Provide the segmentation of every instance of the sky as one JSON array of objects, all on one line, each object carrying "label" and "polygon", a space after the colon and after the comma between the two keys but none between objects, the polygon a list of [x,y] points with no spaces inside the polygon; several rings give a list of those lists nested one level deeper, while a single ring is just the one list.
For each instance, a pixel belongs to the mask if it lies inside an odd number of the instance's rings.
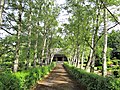
[{"label": "sky", "polygon": [[[69,16],[66,10],[62,9],[59,16],[58,21],[59,21],[59,25],[63,24],[64,23],[68,23],[68,20],[66,20],[70,17]],[[58,5],[66,4],[64,3],[67,1],[63,0],[56,0]]]},{"label": "sky", "polygon": [[60,4],[63,4],[65,3],[65,0],[56,0],[60,6]]},{"label": "sky", "polygon": [[[117,6],[111,6],[113,7],[108,7],[109,10],[114,14],[120,14],[120,6],[116,7]],[[117,26],[110,30],[110,31],[114,29],[114,30],[118,30],[119,29],[120,31],[120,25],[117,25]],[[118,21],[120,22],[120,17],[118,17]],[[112,23],[108,24],[111,26],[114,24]]]}]

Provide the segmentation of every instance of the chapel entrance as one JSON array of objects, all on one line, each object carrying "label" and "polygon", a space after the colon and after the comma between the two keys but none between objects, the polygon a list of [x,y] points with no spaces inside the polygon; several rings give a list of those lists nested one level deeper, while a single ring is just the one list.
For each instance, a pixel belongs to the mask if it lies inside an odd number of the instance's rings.
[{"label": "chapel entrance", "polygon": [[62,63],[65,61],[68,61],[66,56],[63,54],[55,54],[53,58],[53,62],[54,61]]}]

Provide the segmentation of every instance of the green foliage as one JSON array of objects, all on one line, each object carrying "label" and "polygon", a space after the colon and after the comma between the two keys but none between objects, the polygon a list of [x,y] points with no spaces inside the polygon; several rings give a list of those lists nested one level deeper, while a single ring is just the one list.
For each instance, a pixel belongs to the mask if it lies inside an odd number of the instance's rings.
[{"label": "green foliage", "polygon": [[120,71],[119,70],[115,70],[114,72],[113,70],[113,73],[116,78],[120,77]]},{"label": "green foliage", "polygon": [[16,72],[18,73],[5,72],[0,74],[0,90],[27,90],[27,89],[29,90],[31,86],[35,84],[36,82],[36,81],[40,80],[54,68],[56,64],[55,63],[51,63],[53,64],[41,67],[33,68],[32,68],[26,71]]},{"label": "green foliage", "polygon": [[87,90],[120,90],[120,81],[116,79],[110,77],[106,77],[100,76],[96,74],[92,73],[89,73],[85,71],[74,67],[69,65],[68,63],[64,63],[64,65],[68,72],[76,79],[82,84],[87,87]]},{"label": "green foliage", "polygon": [[48,66],[40,68],[42,69],[43,75],[44,75],[48,74],[49,70],[49,67]]},{"label": "green foliage", "polygon": [[116,59],[110,61],[114,62],[113,63],[113,65],[118,65],[118,62],[120,62],[120,60]]},{"label": "green foliage", "polygon": [[102,66],[97,66],[98,71],[99,70],[102,70]]},{"label": "green foliage", "polygon": [[22,89],[23,89],[27,88],[25,83],[26,81],[26,76],[30,75],[29,74],[29,71],[21,71],[23,72],[18,72],[14,74],[19,81],[20,87]]},{"label": "green foliage", "polygon": [[113,30],[112,32],[108,34],[108,47],[113,48],[113,50],[120,51],[120,38],[119,40],[120,36],[120,31],[115,31]]},{"label": "green foliage", "polygon": [[20,86],[19,79],[17,79],[17,78],[13,73],[7,72],[3,72],[5,73],[1,73],[0,76],[0,90],[19,90]]},{"label": "green foliage", "polygon": [[113,62],[112,61],[108,61],[107,64],[107,66],[109,66],[113,65]]},{"label": "green foliage", "polygon": [[[101,46],[104,44],[100,43],[100,47],[99,45],[96,50],[96,54],[98,59],[101,60],[102,56],[103,47]],[[110,61],[111,55],[111,53],[113,49],[111,48],[107,48],[107,54],[106,52],[107,60],[108,61]],[[101,42],[102,42],[102,41],[101,40]]]},{"label": "green foliage", "polygon": [[25,83],[27,88],[31,88],[29,87],[37,82],[36,81],[41,79],[42,77],[43,71],[42,73],[41,68],[33,68],[35,69],[30,69],[30,70],[29,74],[25,77],[26,81],[23,83]]}]

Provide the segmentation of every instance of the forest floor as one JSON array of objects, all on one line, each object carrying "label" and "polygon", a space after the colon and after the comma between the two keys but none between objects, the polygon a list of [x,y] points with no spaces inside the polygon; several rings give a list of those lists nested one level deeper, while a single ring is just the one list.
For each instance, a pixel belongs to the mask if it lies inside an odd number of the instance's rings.
[{"label": "forest floor", "polygon": [[38,81],[37,84],[32,90],[86,90],[86,88],[79,83],[74,79],[72,78],[74,77],[70,76],[63,66],[64,65],[58,64],[48,76],[41,81]]}]

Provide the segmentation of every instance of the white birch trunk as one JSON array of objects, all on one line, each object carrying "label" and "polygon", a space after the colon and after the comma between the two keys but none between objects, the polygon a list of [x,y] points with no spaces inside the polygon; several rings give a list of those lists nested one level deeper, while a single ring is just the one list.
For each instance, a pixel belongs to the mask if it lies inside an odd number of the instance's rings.
[{"label": "white birch trunk", "polygon": [[81,61],[81,69],[85,69],[83,68],[84,60],[84,56],[85,46],[84,44],[83,48]]},{"label": "white birch trunk", "polygon": [[93,55],[93,51],[92,47],[93,49],[94,43],[94,34],[92,37],[92,42],[91,40],[92,43],[91,44],[92,48],[91,47],[89,58],[88,62],[86,66],[86,71],[89,72],[90,72],[90,64],[92,60]]},{"label": "white birch trunk", "polygon": [[38,31],[37,29],[36,38],[34,49],[35,49],[34,54],[34,67],[36,67],[36,63],[38,60],[38,56],[37,58],[38,52],[38,48],[37,50],[38,46],[38,34],[39,36]]},{"label": "white birch trunk", "polygon": [[104,43],[103,47],[104,45],[103,50],[103,68],[102,75],[105,76],[107,75],[107,66],[106,62],[107,62],[106,58],[107,48],[107,32],[106,25],[106,21],[107,15],[105,7],[104,9],[104,13],[103,17],[104,21]]},{"label": "white birch trunk", "polygon": [[45,65],[47,65],[49,61],[49,53],[48,44],[47,42],[46,49],[46,53],[45,57],[46,55],[45,61]]},{"label": "white birch trunk", "polygon": [[21,9],[22,5],[21,2],[19,2],[21,7],[19,8],[18,19],[18,23],[16,24],[18,24],[17,37],[16,48],[16,52],[14,64],[13,71],[16,72],[17,72],[18,68],[19,61],[20,51],[20,38],[22,26],[22,9],[21,11],[22,7]]},{"label": "white birch trunk", "polygon": [[4,0],[1,0],[0,3],[0,29],[2,25],[2,14],[4,6]]},{"label": "white birch trunk", "polygon": [[78,45],[77,52],[77,66],[75,67],[80,68],[80,45]]},{"label": "white birch trunk", "polygon": [[[28,69],[31,64],[30,63],[30,54],[31,42],[31,25],[29,25],[28,32],[28,45],[27,58],[27,67]],[[29,23],[31,23],[31,8],[30,10]]]},{"label": "white birch trunk", "polygon": [[72,61],[71,62],[74,67],[75,55],[76,50],[73,46],[74,51],[73,49]]},{"label": "white birch trunk", "polygon": [[46,37],[47,33],[46,26],[46,21],[44,21],[44,34],[42,35],[44,35],[43,39],[43,43],[42,54],[41,60],[41,64],[43,64],[43,61],[45,57],[45,50],[47,42],[47,35]]},{"label": "white birch trunk", "polygon": [[15,58],[13,71],[16,72],[17,72],[18,68],[19,60],[20,48],[20,37],[21,31],[21,27],[22,26],[18,25],[17,37],[16,50]]},{"label": "white birch trunk", "polygon": [[47,40],[45,35],[44,39],[42,51],[42,56],[41,60],[42,64],[45,56],[45,49]]}]

